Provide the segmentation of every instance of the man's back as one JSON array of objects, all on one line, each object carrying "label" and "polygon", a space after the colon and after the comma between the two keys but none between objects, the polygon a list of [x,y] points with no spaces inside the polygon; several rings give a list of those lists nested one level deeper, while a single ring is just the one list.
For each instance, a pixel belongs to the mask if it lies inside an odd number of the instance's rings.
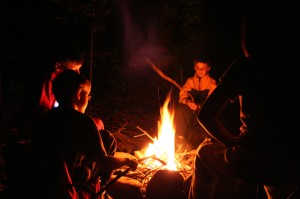
[{"label": "man's back", "polygon": [[33,143],[37,143],[40,145],[34,145],[34,147],[38,147],[38,149],[43,150],[47,153],[59,155],[65,158],[69,156],[74,156],[74,153],[80,152],[86,154],[88,154],[92,157],[96,155],[104,155],[105,151],[101,150],[101,143],[98,131],[93,121],[90,117],[75,110],[71,108],[59,107],[60,108],[55,108],[46,113],[44,118],[40,122],[35,131]]},{"label": "man's back", "polygon": [[73,169],[75,166],[77,157],[83,157],[92,162],[95,157],[100,157],[105,155],[105,151],[101,143],[98,131],[93,121],[90,117],[71,108],[59,107],[48,111],[40,121],[34,132],[33,139],[33,150],[37,168],[35,175],[35,182],[39,184],[35,185],[40,187],[42,192],[43,191],[51,193],[55,193],[55,186],[60,186],[72,183]]}]

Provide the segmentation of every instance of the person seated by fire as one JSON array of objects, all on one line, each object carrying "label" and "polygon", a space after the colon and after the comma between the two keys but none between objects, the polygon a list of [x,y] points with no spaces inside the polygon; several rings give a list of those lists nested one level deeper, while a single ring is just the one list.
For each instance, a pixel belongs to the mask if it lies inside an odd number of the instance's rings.
[{"label": "person seated by fire", "polygon": [[198,113],[202,105],[207,98],[213,91],[217,85],[217,81],[210,75],[211,65],[207,59],[203,58],[195,58],[193,61],[195,71],[194,76],[188,78],[179,93],[179,101],[178,105],[175,110],[174,122],[176,133],[176,144],[188,145],[194,148],[196,148],[207,136],[206,132],[202,129],[197,120]]},{"label": "person seated by fire", "polygon": [[107,154],[100,134],[95,123],[91,117],[84,113],[91,97],[91,82],[86,78],[75,71],[70,69],[66,69],[53,80],[53,92],[60,106],[51,109],[44,114],[39,120],[34,127],[32,143],[33,157],[34,162],[33,183],[32,198],[93,198],[93,193],[96,193],[101,187],[102,174],[112,173],[115,170],[124,166],[135,170],[138,165],[138,161],[134,156],[127,158],[116,157]]},{"label": "person seated by fire", "polygon": [[[40,94],[38,103],[41,113],[48,111],[54,107],[60,106],[56,100],[55,96],[52,90],[53,80],[60,74],[65,70],[70,69],[80,74],[84,62],[84,58],[81,52],[74,46],[70,44],[68,46],[66,43],[66,46],[59,49],[54,54],[52,63],[54,66],[49,75],[44,80],[39,94]],[[110,131],[105,128],[103,121],[99,118],[93,116],[92,118],[95,123],[102,138],[103,143],[107,153],[110,155],[114,155],[117,149],[116,141],[114,137]],[[103,182],[107,180],[102,179]]]}]

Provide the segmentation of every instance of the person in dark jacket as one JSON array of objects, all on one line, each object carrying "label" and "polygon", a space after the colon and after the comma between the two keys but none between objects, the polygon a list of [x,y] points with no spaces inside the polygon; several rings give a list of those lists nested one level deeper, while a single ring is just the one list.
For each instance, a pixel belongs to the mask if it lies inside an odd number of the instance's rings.
[{"label": "person in dark jacket", "polygon": [[93,119],[84,113],[90,98],[91,86],[91,82],[74,70],[66,69],[53,80],[53,92],[59,104],[59,106],[48,111],[40,118],[38,123],[34,127],[32,143],[32,147],[35,166],[34,167],[34,197],[39,198],[91,198],[92,195],[82,188],[94,188],[95,182],[99,185],[97,182],[99,171],[108,172],[124,166],[130,167],[136,170],[137,164],[137,159],[119,158],[107,154],[100,134]]}]

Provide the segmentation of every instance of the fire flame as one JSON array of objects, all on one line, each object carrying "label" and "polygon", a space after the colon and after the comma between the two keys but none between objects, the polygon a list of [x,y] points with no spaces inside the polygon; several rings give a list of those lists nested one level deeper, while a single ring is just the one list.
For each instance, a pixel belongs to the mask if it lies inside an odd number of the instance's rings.
[{"label": "fire flame", "polygon": [[[149,143],[148,147],[145,152],[145,156],[150,156],[154,155],[161,160],[165,161],[167,163],[166,164],[165,168],[171,170],[177,170],[176,168],[175,153],[175,129],[173,124],[174,118],[174,110],[169,109],[169,105],[171,97],[169,93],[166,99],[162,108],[160,109],[161,121],[158,121],[158,138],[154,138],[154,143]],[[153,164],[159,164],[157,161]]]}]

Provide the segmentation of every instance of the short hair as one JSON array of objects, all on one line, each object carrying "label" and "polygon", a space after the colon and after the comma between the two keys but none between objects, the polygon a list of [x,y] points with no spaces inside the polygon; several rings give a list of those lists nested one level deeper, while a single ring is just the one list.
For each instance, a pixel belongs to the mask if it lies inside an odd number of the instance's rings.
[{"label": "short hair", "polygon": [[55,52],[52,52],[52,56],[51,61],[53,64],[58,63],[73,62],[80,64],[83,64],[84,60],[84,57],[82,53],[77,47],[70,44],[64,44],[66,45],[61,45],[59,48],[55,49]]},{"label": "short hair", "polygon": [[204,57],[197,57],[193,59],[193,63],[194,65],[199,62],[206,63],[210,66],[211,66],[211,63],[209,59]]},{"label": "short hair", "polygon": [[75,71],[70,69],[66,69],[53,80],[53,85],[52,90],[56,99],[59,104],[63,104],[71,102],[72,98],[76,93],[80,87],[81,86],[85,84],[85,83],[89,80]]}]

